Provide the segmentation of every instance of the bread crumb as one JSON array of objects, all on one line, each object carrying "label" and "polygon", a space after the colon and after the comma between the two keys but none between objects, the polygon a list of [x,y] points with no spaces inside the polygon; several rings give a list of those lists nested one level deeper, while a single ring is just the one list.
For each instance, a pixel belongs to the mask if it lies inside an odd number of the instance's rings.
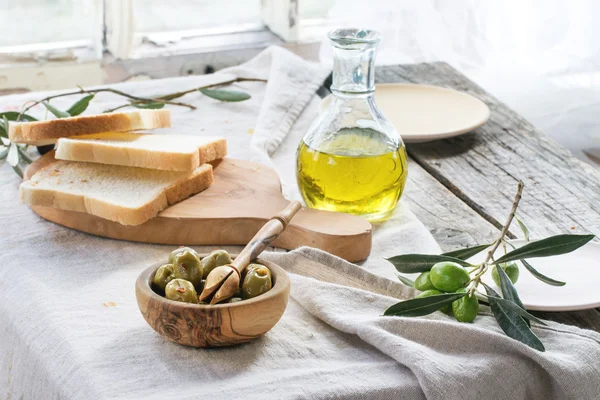
[{"label": "bread crumb", "polygon": [[55,170],[51,171],[49,175],[52,176],[58,176],[61,172],[60,170],[54,169]]},{"label": "bread crumb", "polygon": [[111,302],[105,302],[103,303],[104,307],[108,307],[107,308],[111,307],[115,307],[117,304],[115,302],[109,301]]},{"label": "bread crumb", "polygon": [[88,180],[87,179],[83,179],[79,182],[86,183],[88,183]]},{"label": "bread crumb", "polygon": [[571,230],[575,230],[577,228],[575,226],[571,226]]}]

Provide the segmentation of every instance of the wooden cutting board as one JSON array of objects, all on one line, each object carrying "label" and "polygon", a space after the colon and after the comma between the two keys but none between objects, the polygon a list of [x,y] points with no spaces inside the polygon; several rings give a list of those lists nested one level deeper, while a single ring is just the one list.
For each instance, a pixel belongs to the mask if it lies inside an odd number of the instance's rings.
[{"label": "wooden cutting board", "polygon": [[[116,239],[160,244],[183,245],[245,245],[268,219],[287,206],[289,202],[282,196],[279,178],[275,171],[260,164],[238,159],[225,158],[214,163],[214,182],[207,190],[165,209],[157,217],[137,226],[127,226],[84,213],[45,207],[32,207],[33,211],[45,219],[70,228],[96,235]],[[303,208],[294,218],[284,233],[274,242],[274,246],[286,249],[294,249],[301,246],[309,246],[321,249],[352,262],[366,259],[371,252],[371,224],[364,219],[353,215]],[[24,175],[26,181],[40,169],[55,162],[54,152],[50,152],[31,164]]]}]

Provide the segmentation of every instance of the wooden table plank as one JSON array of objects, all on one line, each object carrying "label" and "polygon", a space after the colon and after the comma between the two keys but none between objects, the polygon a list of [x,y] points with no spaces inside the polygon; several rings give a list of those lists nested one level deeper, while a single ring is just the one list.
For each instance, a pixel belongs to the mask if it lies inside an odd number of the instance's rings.
[{"label": "wooden table plank", "polygon": [[403,198],[409,205],[412,211],[433,235],[443,251],[448,251],[463,247],[490,242],[497,239],[499,232],[496,228],[484,219],[428,173],[413,160],[409,158],[408,168],[409,172],[407,183]]},{"label": "wooden table plank", "polygon": [[[525,220],[533,235],[539,237],[560,233],[600,233],[600,171],[576,159],[566,150],[538,131],[524,119],[445,63],[379,67],[376,73],[377,82],[406,82],[431,84],[448,87],[470,93],[483,100],[491,108],[491,118],[487,124],[471,133],[456,138],[424,144],[413,144],[406,146],[411,159],[409,166],[409,177],[405,197],[418,218],[426,225],[444,250],[494,240],[509,211],[519,178],[525,181],[526,187],[518,214]],[[600,331],[600,314],[597,309],[566,313],[535,313],[543,318]],[[521,235],[518,227],[514,224],[510,231]]]},{"label": "wooden table plank", "polygon": [[[488,104],[491,110],[490,121],[474,132],[451,139],[406,146],[410,156],[429,173],[448,188],[458,197],[497,227],[501,226],[510,208],[519,178],[525,182],[525,191],[518,213],[526,223],[533,235],[539,237],[560,233],[578,233],[591,232],[600,235],[600,171],[574,157],[565,149],[538,131],[524,119],[445,63],[430,63],[378,68],[376,75],[377,82],[408,82],[433,84],[453,88],[473,94]],[[512,233],[520,233],[516,224],[511,227]]]}]

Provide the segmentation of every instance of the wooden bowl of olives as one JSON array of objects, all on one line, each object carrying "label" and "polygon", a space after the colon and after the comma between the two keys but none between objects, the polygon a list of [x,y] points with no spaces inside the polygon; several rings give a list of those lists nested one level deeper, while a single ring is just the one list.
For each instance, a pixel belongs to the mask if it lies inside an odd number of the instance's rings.
[{"label": "wooden bowl of olives", "polygon": [[136,282],[136,295],[138,306],[147,323],[159,334],[169,340],[182,345],[197,347],[210,347],[229,346],[248,342],[266,333],[277,323],[283,314],[287,305],[290,287],[290,282],[286,272],[280,266],[258,258],[243,271],[239,292],[235,296],[220,304],[209,304],[198,301],[198,294],[202,291],[207,274],[218,266],[231,263],[231,257],[221,249],[206,255],[200,255],[188,248],[181,248],[172,252],[167,263],[159,263],[144,270],[139,276]]}]

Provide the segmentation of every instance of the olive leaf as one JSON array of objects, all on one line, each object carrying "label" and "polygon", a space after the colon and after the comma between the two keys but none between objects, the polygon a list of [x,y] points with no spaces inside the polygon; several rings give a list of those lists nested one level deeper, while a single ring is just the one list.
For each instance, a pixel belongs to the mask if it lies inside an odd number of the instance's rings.
[{"label": "olive leaf", "polygon": [[58,118],[66,118],[70,116],[70,114],[64,111],[62,111],[56,108],[49,103],[44,101],[44,102],[41,103],[54,115]]},{"label": "olive leaf", "polygon": [[153,102],[139,103],[131,102],[131,106],[141,109],[160,109],[164,107],[166,103],[160,102]]},{"label": "olive leaf", "polygon": [[11,165],[12,169],[23,179],[24,175],[21,169],[18,165]]},{"label": "olive leaf", "polygon": [[451,303],[456,300],[468,294],[465,292],[463,293],[447,293],[425,297],[406,300],[395,304],[388,308],[384,313],[385,316],[399,316],[414,317],[428,315],[440,309],[444,306]]},{"label": "olive leaf", "polygon": [[526,241],[529,242],[530,238],[530,234],[528,229],[522,221],[517,217],[515,217],[515,219],[517,222],[524,235]]},{"label": "olive leaf", "polygon": [[[0,117],[5,117],[10,121],[21,121],[30,122],[37,121],[37,119],[27,114],[22,114],[18,112],[12,111],[6,111],[8,112],[4,112],[0,113]],[[19,115],[21,115],[21,117],[19,120]]]},{"label": "olive leaf", "polygon": [[523,246],[508,253],[494,261],[494,264],[504,263],[510,261],[514,261],[527,258],[545,257],[563,254],[571,252],[581,247],[593,239],[596,235],[574,235],[564,234],[562,235],[557,235],[536,241],[530,242]]},{"label": "olive leaf", "polygon": [[14,144],[11,144],[7,155],[7,162],[13,167],[17,166],[19,163],[19,153],[16,144],[12,143]]},{"label": "olive leaf", "polygon": [[407,286],[412,287],[414,287],[414,280],[412,280],[402,275],[403,274],[396,273],[396,275],[400,282]]},{"label": "olive leaf", "polygon": [[544,346],[540,340],[525,322],[525,321],[521,315],[505,305],[505,304],[494,299],[500,297],[492,288],[482,283],[488,295],[490,307],[495,318],[502,330],[510,337],[521,342],[522,343],[542,352],[545,351]]},{"label": "olive leaf", "polygon": [[463,266],[469,267],[474,266],[458,258],[442,255],[416,254],[405,254],[386,258],[386,260],[393,264],[397,271],[403,273],[416,273],[429,271],[434,264],[444,261],[449,261],[457,263]]},{"label": "olive leaf", "polygon": [[534,277],[543,282],[550,285],[555,286],[563,286],[567,283],[566,282],[555,280],[545,275],[544,275],[538,271],[525,260],[521,259],[522,260],[519,260],[523,265]]},{"label": "olive leaf", "polygon": [[[524,305],[520,299],[516,290],[510,279],[504,270],[505,269],[498,266],[496,266],[497,271],[500,282],[500,288],[502,292],[503,298],[511,301],[523,309],[524,309]],[[526,319],[525,321],[529,327],[531,323]]]},{"label": "olive leaf", "polygon": [[17,121],[19,113],[14,111],[6,111],[8,112],[4,112],[0,113],[0,117],[3,119],[6,117],[7,120],[12,121]]},{"label": "olive leaf", "polygon": [[[542,274],[538,271],[528,262],[526,260],[520,259],[519,262],[521,262],[524,267],[536,278],[541,281],[547,284],[554,286],[565,286],[566,282],[556,280]],[[516,249],[516,247],[511,243],[505,240],[504,243],[508,244],[511,248]]]},{"label": "olive leaf", "polygon": [[[517,304],[516,304],[509,300],[504,299],[501,297],[490,295],[485,296],[488,300],[493,300],[501,304],[505,307],[518,314],[522,317],[536,322],[541,325],[547,326],[548,324],[534,315],[531,314]],[[486,287],[486,284],[482,282],[481,284]],[[491,287],[490,290],[495,292]]]},{"label": "olive leaf", "polygon": [[24,161],[29,164],[31,164],[33,161],[26,152],[25,149],[23,149],[17,145],[16,145],[18,153],[19,153],[20,159]]},{"label": "olive leaf", "polygon": [[9,126],[9,122],[7,117],[4,114],[2,117],[2,123],[0,126],[0,136],[4,137],[4,138],[8,139]]},{"label": "olive leaf", "polygon": [[79,115],[85,111],[88,107],[90,102],[94,97],[94,94],[90,94],[80,99],[71,106],[66,112],[71,116],[75,116]]},{"label": "olive leaf", "polygon": [[200,92],[205,95],[214,99],[227,102],[237,102],[247,100],[252,97],[247,93],[239,91],[235,91],[218,89],[199,89]]},{"label": "olive leaf", "polygon": [[448,252],[442,253],[443,256],[447,256],[457,258],[462,260],[466,260],[479,253],[485,249],[491,246],[491,244],[486,244],[482,245],[479,245],[456,250]]}]

